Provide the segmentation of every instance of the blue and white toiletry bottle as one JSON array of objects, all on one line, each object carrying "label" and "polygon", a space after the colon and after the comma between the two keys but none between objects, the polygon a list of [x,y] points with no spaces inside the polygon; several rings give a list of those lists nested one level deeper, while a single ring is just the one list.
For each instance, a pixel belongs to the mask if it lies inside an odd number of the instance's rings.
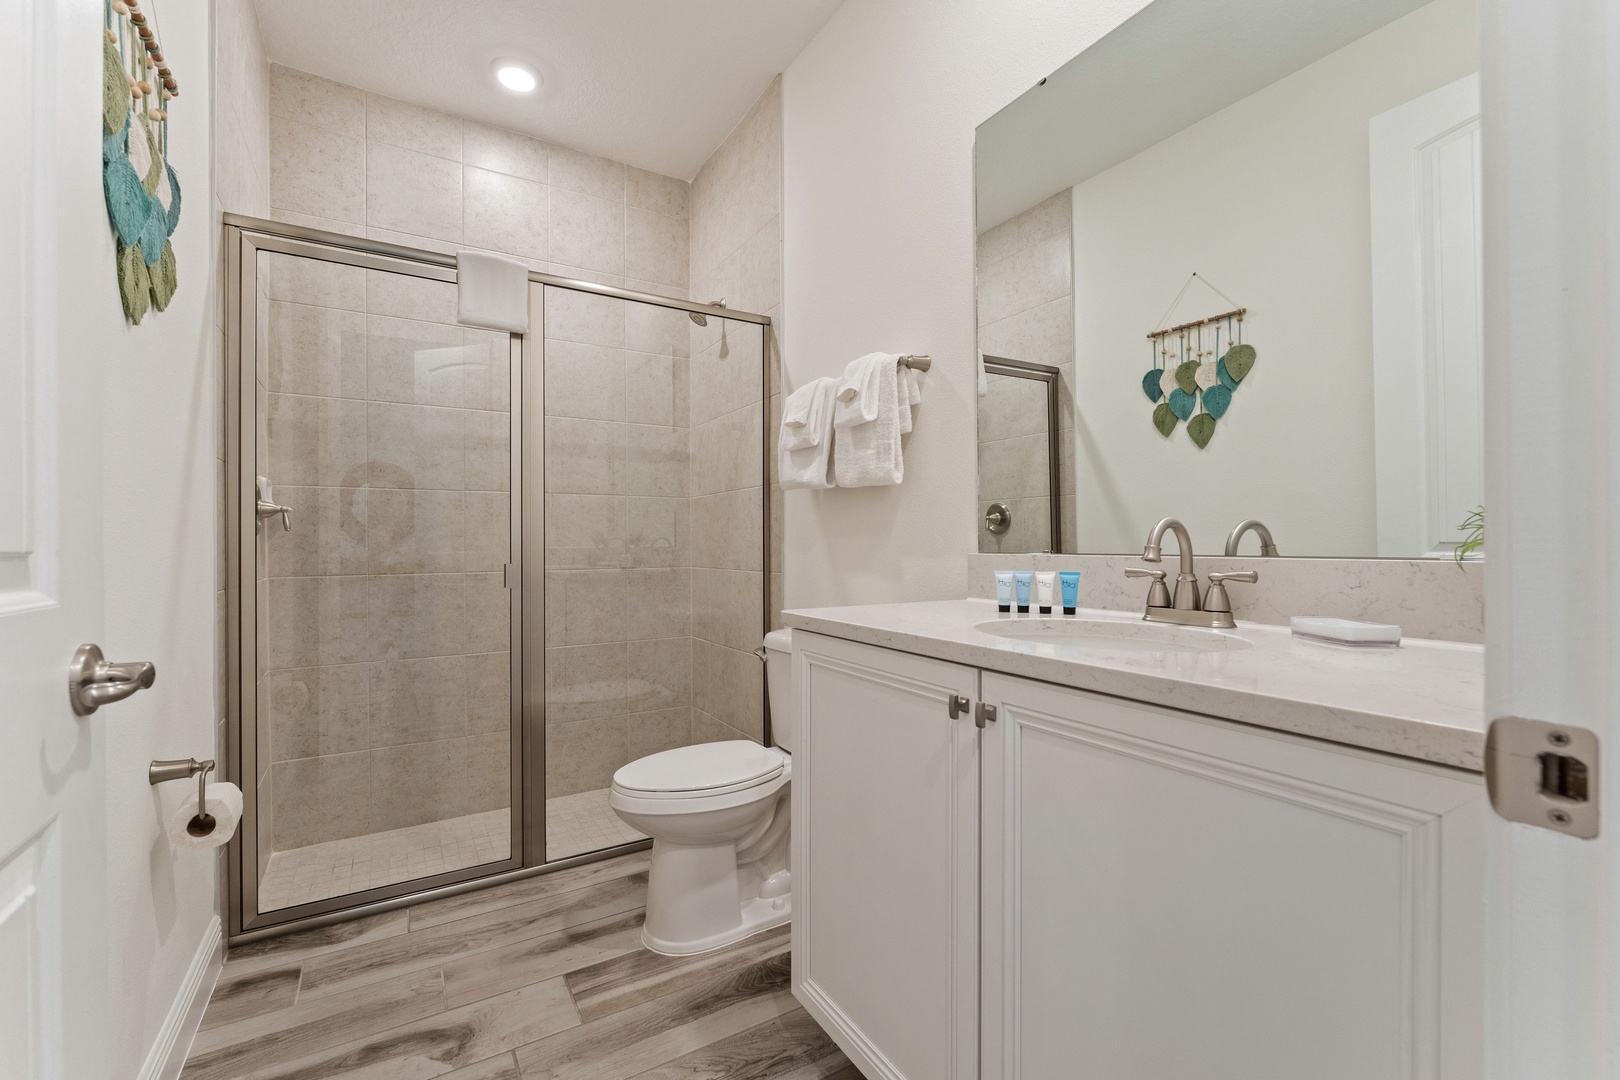
[{"label": "blue and white toiletry bottle", "polygon": [[1054,572],[1036,572],[1035,577],[1036,603],[1039,613],[1045,615],[1051,614],[1055,599],[1056,585],[1056,576]]},{"label": "blue and white toiletry bottle", "polygon": [[1014,574],[1010,571],[998,571],[994,573],[998,611],[1004,613],[1011,612],[1014,594]]},{"label": "blue and white toiletry bottle", "polygon": [[1064,614],[1071,615],[1076,614],[1080,573],[1076,571],[1059,572],[1062,608]]},{"label": "blue and white toiletry bottle", "polygon": [[1033,576],[1031,571],[1016,571],[1014,575],[1016,607],[1018,613],[1028,613],[1030,609],[1030,596]]}]

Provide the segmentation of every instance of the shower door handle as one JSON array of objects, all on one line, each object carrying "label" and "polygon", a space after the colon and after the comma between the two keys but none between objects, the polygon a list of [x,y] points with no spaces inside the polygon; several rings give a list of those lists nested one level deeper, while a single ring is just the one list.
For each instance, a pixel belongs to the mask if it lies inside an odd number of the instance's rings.
[{"label": "shower door handle", "polygon": [[267,518],[280,515],[284,530],[290,532],[291,528],[290,519],[291,507],[280,505],[261,499],[257,503],[256,513],[260,522]]}]

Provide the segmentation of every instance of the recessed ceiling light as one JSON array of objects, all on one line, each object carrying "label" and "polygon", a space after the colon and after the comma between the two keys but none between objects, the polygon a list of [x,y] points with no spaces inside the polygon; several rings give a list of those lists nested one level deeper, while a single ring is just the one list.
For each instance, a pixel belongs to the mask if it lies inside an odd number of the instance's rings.
[{"label": "recessed ceiling light", "polygon": [[504,58],[494,61],[491,67],[498,82],[509,91],[520,94],[532,93],[539,85],[539,75],[532,66],[516,59]]}]

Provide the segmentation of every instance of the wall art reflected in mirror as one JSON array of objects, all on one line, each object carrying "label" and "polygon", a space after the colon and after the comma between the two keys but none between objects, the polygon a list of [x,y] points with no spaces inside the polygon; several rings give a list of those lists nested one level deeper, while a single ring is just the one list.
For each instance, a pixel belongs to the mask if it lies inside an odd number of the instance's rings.
[{"label": "wall art reflected in mirror", "polygon": [[[1345,6],[1305,0],[1157,0],[980,126],[976,146],[978,320],[981,374],[978,433],[980,550],[1133,554],[1158,519],[1175,515],[1189,526],[1198,554],[1261,553],[1264,536],[1280,556],[1452,558],[1468,538],[1467,522],[1483,501],[1483,419],[1481,365],[1480,120],[1476,18],[1473,0],[1374,0]],[[1007,366],[1050,372],[1047,392],[1004,372]]]}]

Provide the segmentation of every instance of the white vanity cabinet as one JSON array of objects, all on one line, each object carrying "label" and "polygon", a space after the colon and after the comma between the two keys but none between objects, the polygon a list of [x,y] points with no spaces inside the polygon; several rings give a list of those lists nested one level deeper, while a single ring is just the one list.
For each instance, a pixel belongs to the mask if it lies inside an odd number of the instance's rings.
[{"label": "white vanity cabinet", "polygon": [[[816,635],[796,633],[803,723],[795,766],[795,992],[872,1080],[931,1078],[1153,1080],[1478,1080],[1482,1037],[1482,783],[1471,773]],[[994,707],[996,719],[978,730],[972,709],[948,717],[951,692]]]},{"label": "white vanity cabinet", "polygon": [[794,648],[801,722],[792,783],[794,902],[792,970],[793,992],[810,1013],[837,1038],[869,1080],[970,1080],[978,1075],[978,1005],[979,749],[970,708],[952,719],[952,699],[976,702],[978,672],[971,668],[795,631]]}]

